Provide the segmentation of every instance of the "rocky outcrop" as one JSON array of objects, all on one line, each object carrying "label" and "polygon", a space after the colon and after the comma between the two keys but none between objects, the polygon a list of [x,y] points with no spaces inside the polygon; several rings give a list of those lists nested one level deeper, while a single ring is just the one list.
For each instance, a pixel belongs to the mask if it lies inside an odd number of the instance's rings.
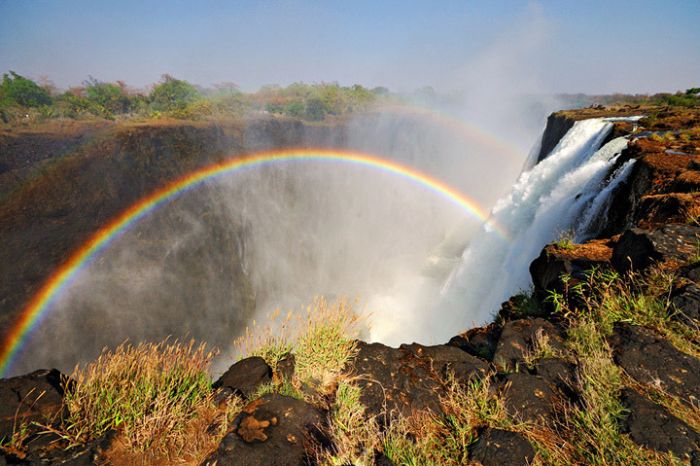
[{"label": "rocky outcrop", "polygon": [[202,466],[298,466],[304,464],[307,457],[307,444],[311,436],[318,434],[324,420],[318,409],[303,401],[271,393],[249,403],[235,420],[233,430],[224,437],[218,449],[204,462]]},{"label": "rocky outcrop", "polygon": [[357,382],[361,389],[361,401],[366,407],[369,415],[382,415],[386,412],[389,417],[398,414],[407,415],[414,411],[425,410],[441,412],[439,397],[445,378],[452,372],[456,379],[464,383],[475,378],[484,376],[490,367],[487,362],[455,347],[446,345],[426,346],[415,344],[393,348],[377,343],[370,344],[359,341],[357,354],[352,365],[352,373],[357,374]]},{"label": "rocky outcrop", "polygon": [[243,359],[230,367],[213,385],[214,389],[224,388],[233,392],[235,394],[247,398],[256,392],[260,386],[272,381],[272,370],[267,364],[263,358],[255,356]]},{"label": "rocky outcrop", "polygon": [[560,114],[554,113],[548,117],[545,129],[542,136],[540,150],[537,157],[537,163],[545,159],[563,137],[571,128],[574,124],[575,120]]}]

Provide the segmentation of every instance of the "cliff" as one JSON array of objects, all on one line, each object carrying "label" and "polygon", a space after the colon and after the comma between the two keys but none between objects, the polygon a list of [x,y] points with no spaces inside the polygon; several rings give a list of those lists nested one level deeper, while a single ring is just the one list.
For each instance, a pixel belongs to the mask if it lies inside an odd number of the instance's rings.
[{"label": "cliff", "polygon": [[[212,465],[389,464],[672,464],[700,464],[700,204],[700,109],[644,107],[563,111],[550,116],[542,143],[541,160],[578,119],[602,116],[646,115],[637,125],[617,123],[613,135],[629,134],[631,141],[616,164],[636,159],[632,173],[613,194],[612,205],[599,237],[578,245],[566,239],[547,246],[529,268],[535,288],[531,294],[518,295],[505,302],[490,325],[469,330],[438,346],[407,344],[395,348],[342,336],[350,327],[343,306],[318,305],[319,321],[312,321],[293,346],[262,345],[254,355],[235,364],[212,386],[214,412],[208,425],[196,427],[210,436],[206,447],[183,462]],[[118,428],[101,436],[88,436],[73,445],[60,435],[51,446],[31,429],[21,443],[5,448],[7,461],[16,464],[128,464],[137,458],[150,464],[165,464],[184,458],[174,453],[130,453],[125,429]],[[17,416],[53,426],[54,435],[67,427],[54,417],[71,382],[59,383],[60,375],[51,370],[1,381],[0,437],[12,435]],[[40,205],[25,207],[22,201],[13,213],[30,222]],[[202,446],[198,436],[190,434],[187,447]],[[37,401],[32,389],[48,394]],[[143,192],[156,181],[145,178]]]}]

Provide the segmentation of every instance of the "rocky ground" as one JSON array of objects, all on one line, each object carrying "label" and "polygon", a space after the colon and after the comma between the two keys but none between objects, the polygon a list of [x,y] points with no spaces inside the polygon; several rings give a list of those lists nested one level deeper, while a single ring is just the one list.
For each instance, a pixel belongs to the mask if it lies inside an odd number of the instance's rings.
[{"label": "rocky ground", "polygon": [[[531,296],[519,295],[506,302],[491,325],[466,331],[440,346],[408,344],[395,348],[358,341],[343,373],[359,391],[363,419],[377,423],[377,435],[391,430],[391,424],[425,411],[436,419],[455,419],[454,406],[446,405],[445,394],[455,386],[484,387],[483,398],[502,402],[504,417],[484,417],[472,423],[461,461],[487,465],[548,464],[584,463],[622,464],[619,456],[605,456],[626,449],[662,464],[700,464],[700,186],[700,109],[620,107],[561,112],[550,117],[550,139],[555,140],[577,119],[597,116],[648,115],[637,125],[618,123],[614,134],[634,133],[618,164],[633,158],[637,160],[629,179],[614,195],[613,208],[601,236],[582,245],[564,241],[548,245],[530,267],[534,288]],[[295,360],[293,354],[277,360],[256,356],[236,362],[213,386],[223,407],[234,397],[241,404],[220,442],[202,463],[208,465],[296,465],[313,463],[317,458],[308,445],[340,454],[340,437],[331,433],[339,395],[337,387],[299,395],[280,389],[261,395],[259,388],[282,380],[294,380]],[[11,438],[20,420],[43,422],[61,417],[63,391],[71,388],[56,371],[44,370],[0,381],[0,437]],[[60,438],[39,435],[30,431],[22,448],[5,448],[0,464],[102,464],[109,455],[113,434],[68,450]],[[370,462],[380,465],[404,464],[386,439],[371,446]],[[604,406],[618,407],[615,413],[601,413],[598,424],[613,423],[595,439],[576,435],[593,427],[582,416]],[[613,432],[620,446],[607,449],[603,432]],[[595,382],[604,383],[612,372],[615,386],[602,392]],[[414,425],[407,435],[415,445],[423,440]],[[610,399],[595,405],[591,393],[607,395]],[[635,455],[625,464],[641,464]],[[594,367],[603,367],[607,372],[595,372]]]}]

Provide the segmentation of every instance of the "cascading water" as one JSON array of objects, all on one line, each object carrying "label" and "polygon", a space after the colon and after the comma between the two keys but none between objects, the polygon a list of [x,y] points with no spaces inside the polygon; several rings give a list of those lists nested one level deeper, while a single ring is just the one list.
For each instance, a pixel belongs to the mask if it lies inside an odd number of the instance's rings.
[{"label": "cascading water", "polygon": [[[544,246],[563,234],[570,234],[577,239],[593,236],[599,219],[606,214],[611,194],[630,172],[633,161],[627,162],[606,180],[621,151],[628,145],[627,137],[616,138],[601,146],[613,127],[610,119],[590,119],[575,123],[546,159],[522,173],[509,194],[498,202],[492,212],[493,220],[510,236],[504,239],[487,225],[475,235],[442,288],[439,319],[434,315],[422,323],[442,338],[447,338],[457,330],[492,319],[500,304],[514,294],[530,288],[529,263],[537,257]],[[439,328],[430,322],[440,321]]]}]

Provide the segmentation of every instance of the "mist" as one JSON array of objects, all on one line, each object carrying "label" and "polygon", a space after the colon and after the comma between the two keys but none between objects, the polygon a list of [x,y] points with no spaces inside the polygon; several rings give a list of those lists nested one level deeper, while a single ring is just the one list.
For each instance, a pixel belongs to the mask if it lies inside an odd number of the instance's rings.
[{"label": "mist", "polygon": [[[357,299],[357,311],[367,317],[364,338],[395,345],[403,342],[444,343],[435,339],[463,331],[474,309],[455,309],[460,319],[433,319],[441,299],[440,290],[481,225],[481,221],[417,183],[382,171],[335,162],[283,163],[235,172],[177,198],[133,226],[90,263],[62,293],[38,329],[34,331],[12,372],[19,373],[42,365],[68,370],[75,364],[93,359],[104,346],[112,347],[122,342],[191,337],[221,349],[225,359],[231,357],[231,342],[255,320],[261,322],[273,309],[295,310],[319,296]],[[452,186],[488,212],[513,184],[541,133],[547,114],[560,106],[548,91],[536,64],[548,40],[543,17],[535,10],[514,31],[510,28],[450,76],[452,93],[426,92],[406,96],[407,104],[354,115],[341,123],[343,138],[303,141],[303,146],[319,146],[364,152],[409,166]],[[273,136],[260,131],[246,134],[245,147],[264,149],[274,147]]]}]

